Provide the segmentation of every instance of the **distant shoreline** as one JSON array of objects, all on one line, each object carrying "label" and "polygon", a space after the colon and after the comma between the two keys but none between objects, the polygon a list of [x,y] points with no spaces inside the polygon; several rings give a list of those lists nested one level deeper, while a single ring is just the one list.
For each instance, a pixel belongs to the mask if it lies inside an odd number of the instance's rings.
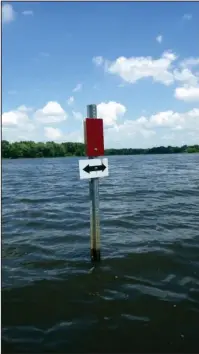
[{"label": "distant shoreline", "polygon": [[[169,155],[186,154],[199,154],[199,151],[194,151],[196,152],[180,152],[162,153],[141,153],[137,154],[137,153],[117,154],[108,154],[106,152],[104,156],[135,156],[152,155]],[[2,157],[2,159],[10,160],[15,159],[20,159],[37,158],[52,158],[69,157],[67,158],[74,157],[88,157],[85,155],[66,155],[64,156],[43,156],[25,157],[21,156],[15,157]]]},{"label": "distant shoreline", "polygon": [[[71,157],[85,157],[85,145],[82,143],[78,143],[68,142],[62,143],[48,142],[44,143],[40,142],[37,143],[32,141],[25,141],[10,143],[6,140],[2,140],[1,144],[2,150],[2,159],[32,158]],[[120,156],[131,155],[143,155],[166,154],[189,153],[199,153],[199,145],[184,145],[180,147],[174,146],[168,146],[166,147],[162,146],[145,149],[121,148],[123,149],[105,149],[105,155],[107,156],[122,155]]]},{"label": "distant shoreline", "polygon": [[[77,157],[81,157],[83,158],[88,156],[72,155],[67,155],[65,156],[56,156],[44,157],[46,156],[41,157],[35,156],[37,157],[2,157],[2,160],[9,160],[26,159],[41,159],[54,158],[52,159],[61,158],[68,158]],[[168,153],[170,154],[165,153],[159,154],[161,153],[153,153],[143,154],[145,153],[137,154],[119,154],[109,155],[105,154],[104,156],[108,157],[111,156],[133,156],[154,155],[171,155],[186,154],[184,155],[190,154],[190,153],[186,152],[184,153],[180,153],[181,152],[177,153]],[[193,152],[195,153],[191,153],[192,154],[199,154],[199,152]],[[100,158],[101,156],[97,157],[95,158]]]}]

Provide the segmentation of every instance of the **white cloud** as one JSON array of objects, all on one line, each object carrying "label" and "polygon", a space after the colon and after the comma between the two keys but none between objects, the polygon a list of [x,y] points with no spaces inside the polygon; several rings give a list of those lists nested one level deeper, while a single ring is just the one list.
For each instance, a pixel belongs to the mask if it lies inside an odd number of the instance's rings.
[{"label": "white cloud", "polygon": [[111,101],[107,103],[104,102],[100,103],[97,107],[98,116],[99,118],[103,118],[104,122],[105,125],[110,126],[114,125],[116,123],[119,116],[123,116],[124,115],[126,111],[126,107],[125,106],[121,104],[116,102]]},{"label": "white cloud", "polygon": [[78,142],[83,143],[83,134],[82,129],[80,130],[74,131],[70,133],[65,134],[63,139],[62,140],[62,141],[73,142]]},{"label": "white cloud", "polygon": [[197,121],[199,117],[199,109],[196,108],[184,113],[175,112],[171,110],[156,113],[156,114],[152,115],[149,117],[141,117],[136,120],[135,123],[141,125],[147,129],[165,128],[169,128],[175,129],[180,126],[184,129],[193,129],[194,127],[199,130],[199,120],[197,123]]},{"label": "white cloud", "polygon": [[74,97],[72,96],[68,98],[67,103],[68,105],[72,105],[74,102]]},{"label": "white cloud", "polygon": [[198,66],[199,64],[199,57],[191,57],[187,58],[180,62],[180,66],[183,67],[189,68],[190,67]]},{"label": "white cloud", "polygon": [[[196,144],[199,139],[199,108],[194,108],[186,112],[176,112],[172,110],[158,112],[149,116],[143,111],[143,115],[133,120],[129,117],[121,121],[118,120],[119,116],[123,116],[127,112],[126,107],[119,103],[111,101],[107,103],[102,102],[98,107],[98,116],[104,118],[104,122],[108,129],[105,130],[105,144],[106,148],[111,147],[115,148],[124,147],[140,148],[164,145],[173,145]],[[83,133],[82,126],[76,131],[69,133],[65,133],[56,127],[49,126],[43,127],[38,120],[34,119],[35,114],[27,106],[23,105],[15,110],[3,113],[2,118],[3,138],[10,141],[29,140],[39,141],[54,140],[61,142],[66,141],[83,142]],[[42,110],[43,114],[48,116],[56,113],[63,114],[61,106],[55,104],[51,105],[47,104]],[[81,112],[73,112],[73,116],[80,118]],[[51,121],[49,119],[44,121],[42,118],[42,123]],[[32,115],[30,119],[29,114]]]},{"label": "white cloud", "polygon": [[162,43],[163,37],[162,35],[158,35],[156,38],[156,40],[158,43]]},{"label": "white cloud", "polygon": [[125,120],[122,124],[118,124],[106,130],[105,137],[106,147],[109,147],[146,148],[154,146],[166,145],[176,145],[180,146],[184,144],[197,144],[199,137],[199,109],[195,108],[187,112],[182,113],[171,111],[159,112],[148,117],[142,116],[135,120]]},{"label": "white cloud", "polygon": [[4,23],[8,23],[12,22],[15,18],[15,12],[12,5],[8,4],[4,4],[2,7],[2,22]]},{"label": "white cloud", "polygon": [[21,109],[17,109],[13,111],[9,111],[2,114],[2,125],[5,126],[20,126],[25,124],[29,124],[30,123],[29,118],[26,112],[19,110]]},{"label": "white cloud", "polygon": [[190,57],[185,59],[179,63],[179,65],[180,69],[174,69],[173,73],[175,80],[179,82],[183,86],[175,88],[174,94],[175,98],[188,102],[190,102],[199,101],[199,73],[195,71],[193,71],[199,64],[199,58]]},{"label": "white cloud", "polygon": [[188,102],[193,102],[198,101],[199,103],[199,86],[195,87],[192,86],[188,87],[179,87],[175,89],[175,96],[177,99],[182,100]]},{"label": "white cloud", "polygon": [[50,101],[41,109],[37,110],[34,115],[34,118],[39,122],[44,124],[53,123],[58,123],[67,119],[67,115],[66,113],[58,102],[54,101]]},{"label": "white cloud", "polygon": [[17,114],[15,112],[9,111],[11,112],[7,112],[3,113],[2,118],[2,125],[4,126],[17,125],[18,118],[19,118]]},{"label": "white cloud", "polygon": [[21,106],[16,109],[16,110],[5,112],[2,115],[2,131],[3,139],[5,139],[9,141],[13,141],[22,140],[22,137],[26,137],[26,140],[31,140],[33,132],[34,132],[35,128],[35,126],[30,118],[29,119],[28,112],[28,108],[25,110],[21,109],[25,107]]},{"label": "white cloud", "polygon": [[181,70],[175,69],[173,72],[174,78],[176,81],[183,82],[185,84],[193,85],[197,85],[198,81],[199,81],[199,77],[194,74],[189,70],[191,69],[184,68]]},{"label": "white cloud", "polygon": [[60,105],[56,102],[49,102],[43,109],[35,112],[30,108],[24,105],[19,106],[16,110],[5,112],[2,115],[2,132],[3,138],[11,142],[15,141],[26,140],[42,141],[51,140],[67,141],[68,137],[76,137],[78,140],[80,137],[76,132],[64,135],[57,127],[51,127],[49,126],[43,127],[43,124],[48,124],[55,121],[55,119],[58,124],[61,118],[62,120],[65,114],[63,110]]},{"label": "white cloud", "polygon": [[140,80],[144,78],[151,78],[155,82],[159,82],[165,85],[170,85],[178,81],[182,86],[197,86],[199,83],[199,72],[193,70],[199,65],[199,58],[190,57],[181,61],[177,61],[177,55],[170,51],[165,51],[160,58],[156,59],[149,57],[130,57],[132,58],[120,57],[112,62],[103,59],[103,69],[111,74],[117,75],[124,80],[120,85],[121,86],[125,82],[133,84]]},{"label": "white cloud", "polygon": [[171,128],[176,126],[176,124],[178,125],[182,123],[184,118],[178,113],[173,112],[172,110],[167,110],[169,111],[162,112],[156,113],[158,114],[153,115],[146,121],[147,125],[154,128],[157,127],[167,127]]},{"label": "white cloud", "polygon": [[38,135],[39,134],[35,133],[35,127],[33,126],[28,125],[24,125],[22,126],[18,126],[14,127],[14,126],[7,127],[3,127],[2,130],[2,135],[4,140],[8,140],[10,142],[14,142],[23,140],[24,141],[34,140],[35,141],[41,140],[43,139],[43,135],[42,138],[40,135],[40,139],[37,140]]},{"label": "white cloud", "polygon": [[188,21],[192,19],[192,14],[186,13],[188,14],[184,14],[183,17],[184,20],[188,20]]},{"label": "white cloud", "polygon": [[79,82],[73,90],[73,92],[77,92],[82,90],[82,86],[84,86],[80,83]]},{"label": "white cloud", "polygon": [[33,108],[25,106],[26,105],[22,105],[18,107],[18,111],[25,112],[30,112],[34,109]]},{"label": "white cloud", "polygon": [[33,16],[33,11],[31,10],[26,10],[21,13],[25,16]]},{"label": "white cloud", "polygon": [[104,60],[102,56],[98,56],[94,57],[92,61],[93,61],[93,63],[97,66],[101,66],[104,62]]},{"label": "white cloud", "polygon": [[74,119],[79,120],[83,121],[81,120],[83,120],[83,116],[81,112],[77,112],[73,111],[72,112]]},{"label": "white cloud", "polygon": [[125,81],[129,83],[134,83],[139,80],[145,78],[152,78],[155,82],[160,82],[166,85],[169,85],[173,83],[174,79],[173,75],[171,71],[173,62],[177,59],[176,55],[170,51],[168,51],[163,53],[161,57],[157,59],[155,59],[149,56],[147,57],[130,57],[132,58],[121,57],[117,58],[114,62],[109,62],[105,61],[105,65],[106,69],[109,73],[117,75],[121,77]]},{"label": "white cloud", "polygon": [[[63,134],[57,127],[53,128],[48,126],[43,128],[43,124],[55,123],[55,122],[59,123],[66,115],[66,114],[61,107],[57,102],[49,102],[43,109],[33,112],[33,109],[23,105],[12,111],[4,112],[2,115],[2,132],[3,138],[11,142],[15,141],[26,140],[43,141],[47,139],[52,140],[67,141]],[[75,135],[79,140],[79,136]]]},{"label": "white cloud", "polygon": [[55,141],[53,140],[60,140],[61,137],[62,139],[62,134],[61,130],[57,129],[58,128],[49,127],[45,127],[44,130],[45,137],[47,137],[47,139]]},{"label": "white cloud", "polygon": [[[59,143],[64,142],[79,142],[83,143],[83,135],[82,130],[79,130],[68,133],[63,133],[58,129],[51,130],[53,129],[51,126],[50,132],[48,129],[48,135],[49,136],[45,135],[48,140],[57,140]],[[46,131],[47,133],[47,130]]]}]

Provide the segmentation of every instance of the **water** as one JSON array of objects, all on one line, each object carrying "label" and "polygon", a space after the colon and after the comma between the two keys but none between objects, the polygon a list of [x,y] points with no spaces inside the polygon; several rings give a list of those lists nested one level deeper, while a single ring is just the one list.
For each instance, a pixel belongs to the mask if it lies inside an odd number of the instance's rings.
[{"label": "water", "polygon": [[88,181],[79,181],[78,158],[4,160],[2,166],[3,181],[2,204],[3,235],[2,248],[2,342],[4,352],[26,353],[127,352],[191,352],[199,350],[198,334],[199,330],[199,154],[185,155],[121,156],[109,157],[110,177],[100,180],[101,232],[102,262],[94,267],[90,262],[89,237],[89,214]]}]

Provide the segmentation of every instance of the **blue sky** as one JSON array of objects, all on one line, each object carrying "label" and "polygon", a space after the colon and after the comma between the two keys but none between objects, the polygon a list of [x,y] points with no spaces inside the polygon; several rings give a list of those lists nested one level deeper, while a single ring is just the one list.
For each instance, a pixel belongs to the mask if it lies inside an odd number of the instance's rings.
[{"label": "blue sky", "polygon": [[96,2],[90,3],[34,2],[4,2],[2,9],[3,30],[2,35],[2,87],[3,91],[2,112],[3,137],[9,141],[28,140],[42,141],[53,140],[58,142],[65,141],[83,141],[82,121],[86,114],[86,105],[92,103],[98,104],[98,115],[104,119],[106,147],[148,147],[156,145],[178,145],[199,143],[199,52],[198,37],[199,7],[198,3],[184,2],[180,3],[133,3]]}]

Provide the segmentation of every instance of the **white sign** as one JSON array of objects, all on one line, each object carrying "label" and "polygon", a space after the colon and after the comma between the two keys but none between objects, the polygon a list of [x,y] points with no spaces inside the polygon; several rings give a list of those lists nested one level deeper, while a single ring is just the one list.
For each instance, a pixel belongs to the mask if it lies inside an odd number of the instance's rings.
[{"label": "white sign", "polygon": [[91,159],[79,160],[79,167],[80,175],[80,179],[84,179],[97,178],[104,177],[108,176],[108,159],[106,158],[100,158],[96,159]]}]

